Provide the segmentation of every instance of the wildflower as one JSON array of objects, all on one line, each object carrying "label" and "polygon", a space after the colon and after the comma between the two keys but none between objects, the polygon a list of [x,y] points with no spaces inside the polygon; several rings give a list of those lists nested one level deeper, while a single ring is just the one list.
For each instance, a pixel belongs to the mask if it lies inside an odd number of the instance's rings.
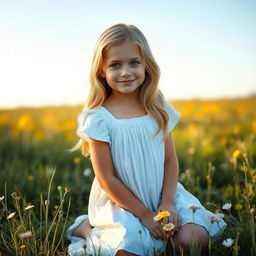
[{"label": "wildflower", "polygon": [[65,191],[66,193],[70,192],[71,189],[69,187],[65,187]]},{"label": "wildflower", "polygon": [[232,155],[232,158],[236,159],[238,157],[241,152],[240,150],[235,150]]},{"label": "wildflower", "polygon": [[30,231],[29,231],[22,233],[18,234],[18,236],[20,239],[24,239],[28,238],[32,236],[32,232]]},{"label": "wildflower", "polygon": [[3,196],[0,197],[0,202],[4,200],[5,197]]},{"label": "wildflower", "polygon": [[33,182],[34,178],[32,175],[28,175],[30,176],[27,176],[27,180],[31,182],[32,180]]},{"label": "wildflower", "polygon": [[215,213],[216,216],[222,219],[226,216],[222,213]]},{"label": "wildflower", "polygon": [[219,223],[221,220],[222,219],[214,215],[209,215],[209,219],[211,224],[215,223],[213,222]]},{"label": "wildflower", "polygon": [[13,217],[15,217],[13,216],[17,213],[15,212],[12,213],[7,216],[7,219],[11,219]]},{"label": "wildflower", "polygon": [[232,204],[231,203],[227,203],[223,205],[222,208],[224,210],[229,210],[231,208]]},{"label": "wildflower", "polygon": [[233,239],[229,238],[225,240],[221,243],[226,247],[231,247],[233,245],[234,241]]},{"label": "wildflower", "polygon": [[21,244],[20,249],[25,249],[26,247],[26,245],[22,245]]},{"label": "wildflower", "polygon": [[202,208],[201,207],[196,205],[188,205],[188,207],[187,208],[192,210],[193,213],[197,212],[195,211]]},{"label": "wildflower", "polygon": [[173,223],[170,223],[163,225],[163,229],[166,231],[170,231],[174,229],[175,225]]},{"label": "wildflower", "polygon": [[25,206],[25,210],[29,210],[35,207],[34,205],[30,205],[26,207]]},{"label": "wildflower", "polygon": [[91,169],[90,168],[86,168],[83,172],[83,175],[86,177],[90,175],[91,173]]},{"label": "wildflower", "polygon": [[77,164],[80,163],[81,159],[80,157],[75,157],[73,160],[73,162]]},{"label": "wildflower", "polygon": [[155,217],[154,215],[154,219],[153,217],[154,221],[158,221],[162,219],[163,218],[170,216],[170,212],[168,211],[160,211]]},{"label": "wildflower", "polygon": [[56,209],[56,211],[59,207],[59,205],[54,205],[54,209]]},{"label": "wildflower", "polygon": [[242,204],[238,203],[237,203],[234,208],[236,208],[234,209],[238,211],[241,210],[243,208]]},{"label": "wildflower", "polygon": [[57,189],[60,191],[62,191],[62,186],[58,186]]},{"label": "wildflower", "polygon": [[16,196],[15,200],[16,199],[17,200],[21,200],[22,197],[20,196]]}]

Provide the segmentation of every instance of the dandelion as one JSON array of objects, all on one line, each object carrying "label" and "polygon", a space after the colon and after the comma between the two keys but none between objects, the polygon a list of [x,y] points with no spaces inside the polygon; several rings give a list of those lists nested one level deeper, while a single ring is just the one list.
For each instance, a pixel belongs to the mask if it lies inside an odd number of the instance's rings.
[{"label": "dandelion", "polygon": [[193,213],[197,212],[195,211],[202,208],[201,207],[196,205],[188,205],[187,208],[192,210]]},{"label": "dandelion", "polygon": [[28,175],[30,176],[27,176],[27,180],[31,182],[32,180],[33,182],[34,178],[32,175]]},{"label": "dandelion", "polygon": [[170,216],[170,212],[168,211],[160,211],[155,217],[154,215],[154,219],[153,217],[154,221],[158,221],[162,219],[163,218]]},{"label": "dandelion", "polygon": [[14,212],[10,214],[7,216],[7,219],[10,219],[14,217],[16,213],[17,212]]},{"label": "dandelion", "polygon": [[90,175],[91,173],[91,169],[90,168],[86,168],[83,172],[83,175],[86,177]]},{"label": "dandelion", "polygon": [[0,197],[0,202],[4,200],[5,197],[3,196]]},{"label": "dandelion", "polygon": [[241,150],[235,150],[232,155],[232,158],[236,159],[238,157],[241,152]]},{"label": "dandelion", "polygon": [[73,160],[73,162],[77,164],[81,162],[81,158],[79,157],[75,157]]},{"label": "dandelion", "polygon": [[26,247],[26,245],[22,245],[21,244],[20,249],[25,249]]},{"label": "dandelion", "polygon": [[163,228],[165,231],[170,231],[174,229],[175,227],[176,226],[172,223],[167,223],[169,224],[165,224],[164,223]]},{"label": "dandelion", "polygon": [[20,239],[24,239],[28,238],[32,236],[32,232],[30,231],[29,231],[22,233],[18,234],[18,236]]},{"label": "dandelion", "polygon": [[222,208],[224,210],[229,210],[231,208],[232,204],[231,203],[227,203],[223,205]]},{"label": "dandelion", "polygon": [[238,211],[242,209],[243,208],[242,204],[238,203],[234,206],[235,210],[237,210]]},{"label": "dandelion", "polygon": [[213,215],[209,215],[209,219],[211,224],[215,223],[213,222],[219,223],[221,220],[222,219],[218,217]]},{"label": "dandelion", "polygon": [[29,210],[35,207],[34,205],[30,205],[26,207],[25,206],[25,210]]},{"label": "dandelion", "polygon": [[226,247],[230,247],[234,244],[234,240],[230,238],[227,239],[222,242],[222,244]]},{"label": "dandelion", "polygon": [[59,205],[54,205],[54,209],[56,209],[56,211],[59,207]]}]

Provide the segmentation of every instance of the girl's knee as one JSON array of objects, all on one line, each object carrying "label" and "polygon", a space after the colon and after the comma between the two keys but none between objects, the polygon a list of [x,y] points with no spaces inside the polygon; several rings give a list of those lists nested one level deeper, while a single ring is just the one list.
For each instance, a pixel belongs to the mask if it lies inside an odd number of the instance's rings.
[{"label": "girl's knee", "polygon": [[138,256],[138,255],[128,252],[124,250],[118,250],[116,254],[114,255],[117,256]]},{"label": "girl's knee", "polygon": [[198,246],[202,248],[208,247],[207,246],[209,242],[209,235],[207,231],[203,227],[196,224],[190,223],[189,223],[180,228],[179,232],[176,234],[174,238],[176,247],[185,247],[185,248],[190,246],[194,243]]}]

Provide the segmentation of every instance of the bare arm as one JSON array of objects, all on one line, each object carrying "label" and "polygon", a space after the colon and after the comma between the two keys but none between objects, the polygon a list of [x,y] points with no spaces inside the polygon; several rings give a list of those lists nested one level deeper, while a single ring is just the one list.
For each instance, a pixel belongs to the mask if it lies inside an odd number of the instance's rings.
[{"label": "bare arm", "polygon": [[156,214],[152,212],[126,187],[115,175],[115,171],[110,150],[108,143],[100,141],[95,140],[90,138],[89,141],[90,154],[93,167],[95,175],[99,183],[102,188],[111,199],[121,207],[129,211],[139,218],[143,223],[150,231],[155,238],[162,238],[162,231],[161,227],[159,223],[153,221],[153,216]]},{"label": "bare arm", "polygon": [[176,211],[173,205],[174,205],[174,200],[176,189],[178,179],[179,171],[178,161],[175,149],[173,138],[171,133],[170,132],[165,142],[165,154],[164,173],[164,177],[162,193],[162,198],[159,210],[167,210],[171,212],[171,213],[170,217],[165,219],[163,223],[167,223],[170,222],[175,224],[177,230],[179,228],[181,221],[180,217]]}]

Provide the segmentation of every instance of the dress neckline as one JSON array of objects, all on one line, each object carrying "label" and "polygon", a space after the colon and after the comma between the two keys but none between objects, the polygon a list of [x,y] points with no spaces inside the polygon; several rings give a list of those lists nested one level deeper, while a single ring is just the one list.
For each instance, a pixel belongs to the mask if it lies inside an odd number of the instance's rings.
[{"label": "dress neckline", "polygon": [[148,114],[141,116],[129,118],[116,118],[109,110],[102,106],[99,107],[104,110],[109,115],[114,119],[120,121],[127,121],[125,120],[129,121],[136,120],[140,120],[148,117],[150,115]]}]

